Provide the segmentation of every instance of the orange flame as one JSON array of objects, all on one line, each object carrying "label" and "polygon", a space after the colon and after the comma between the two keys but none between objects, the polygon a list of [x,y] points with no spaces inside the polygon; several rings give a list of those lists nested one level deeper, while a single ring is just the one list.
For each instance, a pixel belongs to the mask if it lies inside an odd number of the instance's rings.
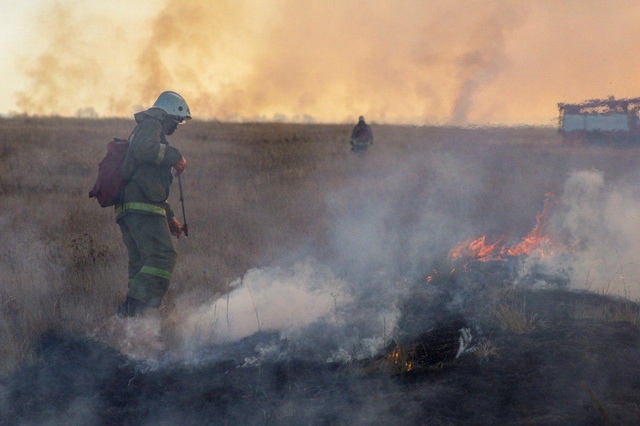
[{"label": "orange flame", "polygon": [[543,210],[536,217],[536,224],[527,236],[518,244],[507,251],[507,254],[511,256],[520,256],[524,254],[528,254],[532,251],[539,248],[541,249],[541,256],[544,257],[544,247],[553,247],[549,237],[542,235],[542,231],[543,217],[545,220],[550,198],[554,195],[551,193],[547,193],[543,205]]},{"label": "orange flame", "polygon": [[448,255],[451,259],[470,258],[482,261],[492,261],[505,260],[502,255],[505,253],[505,246],[498,246],[502,240],[502,237],[493,243],[489,244],[486,243],[486,236],[484,235],[476,239],[467,240],[460,243],[450,250]]},{"label": "orange flame", "polygon": [[409,358],[408,354],[404,353],[404,352],[400,347],[396,347],[389,356],[391,363],[402,370],[408,372],[412,371],[413,367],[413,362]]},{"label": "orange flame", "polygon": [[549,237],[543,234],[543,230],[550,200],[555,195],[552,193],[546,193],[542,212],[536,216],[536,223],[534,227],[525,238],[517,244],[511,247],[505,244],[501,244],[504,239],[504,236],[499,237],[494,243],[486,243],[486,236],[484,235],[476,239],[470,239],[458,244],[449,251],[448,255],[451,260],[468,258],[484,262],[489,261],[505,261],[507,256],[515,257],[529,254],[535,250],[539,250],[541,256],[545,258],[545,253],[555,247]]}]

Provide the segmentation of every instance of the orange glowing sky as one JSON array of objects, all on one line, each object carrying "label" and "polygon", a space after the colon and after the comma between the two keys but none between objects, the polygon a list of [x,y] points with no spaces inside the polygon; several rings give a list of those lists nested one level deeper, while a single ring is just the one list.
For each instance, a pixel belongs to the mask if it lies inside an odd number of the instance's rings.
[{"label": "orange glowing sky", "polygon": [[462,0],[346,0],[112,1],[32,0],[16,2],[2,1],[3,13],[0,43],[4,56],[0,68],[0,113],[25,112],[29,114],[75,116],[80,109],[93,108],[99,116],[126,116],[151,104],[162,90],[176,90],[187,99],[195,118],[229,120],[251,119],[332,122],[353,122],[360,114],[375,123],[461,125],[516,124],[555,125],[558,102],[575,102],[591,98],[640,96],[640,58],[636,48],[640,30],[640,2],[629,0],[466,1]]}]

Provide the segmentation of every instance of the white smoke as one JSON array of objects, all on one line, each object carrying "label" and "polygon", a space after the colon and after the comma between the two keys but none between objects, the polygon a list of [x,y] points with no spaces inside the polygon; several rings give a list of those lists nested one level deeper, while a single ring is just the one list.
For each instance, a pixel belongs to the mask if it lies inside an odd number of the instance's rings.
[{"label": "white smoke", "polygon": [[567,210],[562,223],[570,232],[575,246],[576,258],[572,280],[573,286],[600,292],[628,297],[636,300],[640,295],[640,266],[636,260],[640,251],[640,242],[637,237],[639,229],[638,222],[640,218],[640,196],[635,189],[627,185],[608,188],[604,181],[602,173],[597,171],[583,171],[572,174],[565,187],[565,206]]},{"label": "white smoke", "polygon": [[[327,201],[332,217],[334,251],[339,253],[345,270],[353,276],[352,280],[365,280],[373,274],[384,274],[394,280],[406,277],[415,278],[424,278],[424,261],[447,250],[461,238],[460,227],[455,225],[453,211],[462,200],[471,200],[484,184],[477,176],[473,167],[469,167],[462,159],[448,153],[435,152],[417,155],[396,166],[394,171],[384,176],[373,176],[375,165],[370,166],[360,179],[350,182],[342,188],[331,194]],[[383,284],[379,291],[384,295],[388,290],[388,285]],[[457,211],[457,215],[465,215],[465,211]],[[369,288],[373,283],[367,282]]]},{"label": "white smoke", "polygon": [[104,342],[115,349],[133,359],[143,361],[147,363],[148,367],[152,368],[157,365],[167,348],[165,337],[163,334],[163,325],[159,314],[155,311],[149,311],[144,317],[125,319],[113,316],[103,325],[91,331],[88,335],[93,339]]},{"label": "white smoke", "polygon": [[[139,318],[121,319],[115,317],[104,327],[93,332],[93,337],[106,342],[132,358],[146,361],[151,369],[163,360],[180,360],[191,363],[217,356],[216,346],[236,343],[259,332],[273,333],[277,336],[265,342],[261,341],[246,354],[244,365],[257,365],[262,362],[280,359],[295,350],[332,362],[343,362],[370,357],[379,352],[392,332],[399,314],[396,303],[403,293],[398,285],[391,285],[383,297],[377,299],[378,291],[373,287],[356,291],[357,286],[337,277],[330,268],[308,259],[288,267],[254,268],[232,283],[230,293],[197,305],[189,294],[177,300],[174,310],[165,319],[156,311],[149,311]],[[395,291],[396,297],[388,296]]]},{"label": "white smoke", "polygon": [[291,269],[276,267],[250,270],[241,278],[230,284],[234,289],[228,294],[212,302],[190,310],[182,323],[181,332],[186,338],[197,336],[199,342],[222,343],[238,340],[260,331],[279,331],[287,335],[296,334],[303,328],[321,319],[331,322],[338,321],[339,312],[351,298],[347,293],[347,284],[338,278],[326,267],[308,262],[295,264]]},{"label": "white smoke", "polygon": [[640,242],[638,238],[640,211],[640,194],[632,186],[607,184],[603,172],[593,169],[572,171],[565,182],[558,204],[550,217],[550,231],[557,242],[561,242],[564,247],[544,253],[539,250],[533,252],[524,259],[519,270],[520,277],[531,277],[537,271],[544,271],[545,277],[529,284],[538,287],[546,287],[554,285],[547,278],[556,274],[566,274],[572,288],[588,290],[604,294],[620,296],[636,299],[640,296],[640,265],[637,261],[637,257],[640,252]]},{"label": "white smoke", "polygon": [[561,220],[561,226],[566,229],[573,238],[572,244],[579,246],[591,246],[594,238],[600,240],[607,237],[603,226],[606,222],[604,216],[605,212],[602,206],[606,205],[604,178],[602,172],[595,170],[588,171],[573,171],[564,185],[562,202],[564,209]]},{"label": "white smoke", "polygon": [[[168,319],[145,317],[124,328],[118,347],[124,352],[143,359],[164,352],[172,357],[194,362],[207,350],[215,352],[215,347],[236,342],[260,332],[272,332],[278,336],[274,341],[260,343],[245,360],[245,365],[256,365],[265,360],[279,359],[290,350],[307,351],[329,362],[347,362],[373,356],[381,350],[392,335],[399,315],[398,301],[407,297],[410,286],[420,278],[420,260],[437,256],[437,251],[451,247],[453,225],[446,208],[457,199],[468,197],[482,182],[461,172],[449,181],[448,192],[432,196],[428,186],[417,185],[426,177],[439,182],[447,177],[447,166],[436,167],[439,162],[456,166],[454,159],[439,155],[431,164],[423,158],[376,182],[384,187],[374,195],[367,184],[360,182],[345,186],[328,200],[329,209],[334,213],[334,249],[341,259],[330,266],[308,259],[286,267],[278,266],[252,269],[230,284],[230,291],[214,300],[194,300],[193,294],[179,297]],[[640,195],[629,186],[612,187],[605,182],[603,172],[596,170],[577,170],[569,174],[550,211],[548,232],[552,234],[554,242],[563,242],[565,250],[545,251],[537,250],[519,260],[519,278],[534,287],[549,287],[557,285],[548,278],[561,277],[573,287],[633,297],[640,295],[637,278],[640,272],[634,258],[640,250],[640,242],[636,241],[637,219],[640,215]],[[430,176],[418,173],[417,183],[407,180],[421,169],[429,170]],[[405,200],[413,210],[397,209]]]}]

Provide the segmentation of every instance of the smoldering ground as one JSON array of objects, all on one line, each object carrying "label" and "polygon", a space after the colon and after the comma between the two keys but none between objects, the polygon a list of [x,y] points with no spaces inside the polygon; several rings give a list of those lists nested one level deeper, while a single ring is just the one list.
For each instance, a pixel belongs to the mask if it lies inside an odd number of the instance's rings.
[{"label": "smoldering ground", "polygon": [[[253,264],[213,291],[195,287],[171,296],[169,307],[136,320],[108,318],[72,337],[56,330],[41,337],[33,361],[2,381],[0,402],[6,423],[176,423],[228,422],[233,423],[366,423],[387,421],[500,424],[511,418],[541,422],[597,423],[604,418],[626,421],[635,417],[637,371],[633,362],[638,350],[636,304],[597,294],[623,295],[638,279],[627,266],[635,251],[630,235],[639,199],[632,185],[637,163],[633,149],[622,152],[605,148],[572,150],[555,146],[552,129],[421,129],[387,126],[377,127],[377,142],[365,160],[353,156],[335,133],[349,129],[284,126],[287,140],[296,131],[297,150],[276,151],[285,142],[266,139],[264,126],[250,145],[234,140],[234,156],[220,154],[220,161],[235,161],[227,175],[216,169],[217,178],[251,179],[251,170],[239,175],[241,154],[249,146],[253,156],[284,156],[266,165],[253,198],[266,193],[281,200],[261,198],[260,214],[233,207],[235,219],[254,218],[253,230],[284,221],[268,250],[244,246]],[[446,255],[456,243],[482,235],[506,235],[505,242],[516,243],[532,230],[549,192],[554,193],[545,231],[564,252],[545,257],[535,252],[512,263],[452,265]],[[185,151],[199,152],[204,159],[212,147],[201,143],[211,125],[221,133],[235,126],[195,122],[185,133]],[[203,181],[202,193],[215,189],[195,154],[191,182]],[[198,273],[217,252],[208,249],[202,256],[184,244],[180,262],[204,259]],[[591,258],[611,255],[615,247],[617,254],[597,279]],[[268,191],[273,182],[294,182],[286,193]],[[174,287],[185,289],[181,281],[189,271],[177,270]],[[532,280],[524,279],[539,266],[546,268]],[[591,293],[571,292],[589,282]],[[564,270],[563,282],[546,279]],[[304,156],[314,160],[297,173]],[[624,282],[619,280],[619,262],[623,262]],[[320,143],[313,142],[313,135],[323,131]],[[288,211],[278,208],[287,199]],[[258,168],[268,161],[260,157]],[[287,179],[272,176],[287,173]]]}]

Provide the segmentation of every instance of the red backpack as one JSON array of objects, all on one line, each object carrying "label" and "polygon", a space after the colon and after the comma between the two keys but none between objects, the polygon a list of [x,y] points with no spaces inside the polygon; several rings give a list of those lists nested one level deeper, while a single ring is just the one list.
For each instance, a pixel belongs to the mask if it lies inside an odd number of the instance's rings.
[{"label": "red backpack", "polygon": [[102,208],[115,205],[120,197],[120,190],[125,181],[120,174],[120,170],[125,158],[129,145],[129,141],[116,138],[108,144],[107,153],[98,166],[98,175],[92,190],[88,193],[90,198],[96,198]]}]

